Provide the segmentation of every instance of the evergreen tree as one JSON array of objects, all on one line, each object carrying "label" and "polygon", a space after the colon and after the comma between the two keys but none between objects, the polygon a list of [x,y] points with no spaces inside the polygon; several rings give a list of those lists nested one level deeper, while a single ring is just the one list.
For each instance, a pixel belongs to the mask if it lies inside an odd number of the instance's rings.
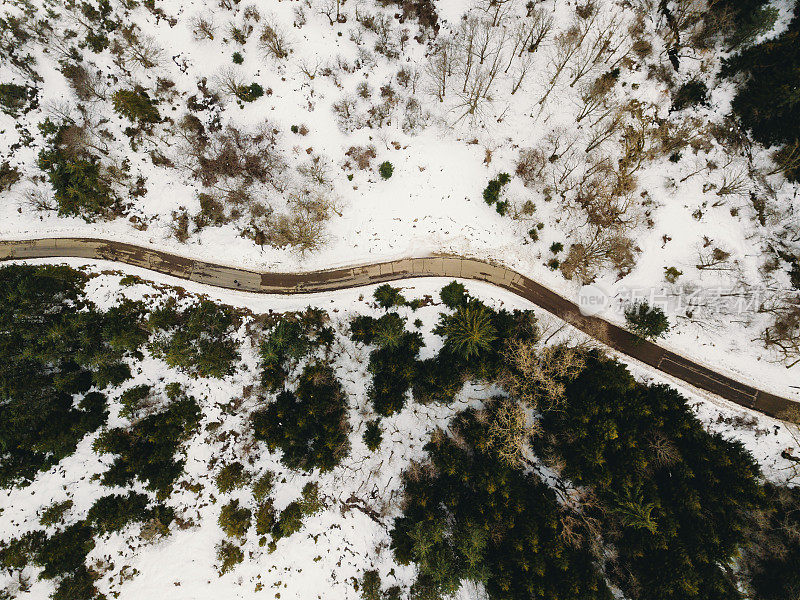
[{"label": "evergreen tree", "polygon": [[256,439],[265,441],[271,450],[279,449],[283,451],[282,461],[290,468],[308,470],[318,468],[324,471],[333,469],[349,452],[346,396],[330,365],[323,363],[308,364],[304,369],[295,392],[285,390],[279,393],[275,401],[253,414],[251,419]]},{"label": "evergreen tree", "polygon": [[588,554],[568,546],[562,541],[557,502],[554,493],[537,476],[520,468],[508,466],[491,447],[487,424],[492,418],[470,409],[456,417],[451,426],[452,437],[438,430],[425,447],[430,463],[413,467],[404,474],[404,508],[402,516],[396,519],[391,535],[396,559],[403,564],[415,563],[418,573],[413,592],[422,597],[437,597],[454,594],[466,581],[483,583],[490,599],[543,598],[550,600],[612,599],[611,594]]},{"label": "evergreen tree", "polygon": [[661,308],[657,307],[650,307],[646,301],[641,301],[628,306],[625,310],[625,315],[626,321],[631,331],[645,339],[655,339],[665,334],[669,329],[669,321]]}]

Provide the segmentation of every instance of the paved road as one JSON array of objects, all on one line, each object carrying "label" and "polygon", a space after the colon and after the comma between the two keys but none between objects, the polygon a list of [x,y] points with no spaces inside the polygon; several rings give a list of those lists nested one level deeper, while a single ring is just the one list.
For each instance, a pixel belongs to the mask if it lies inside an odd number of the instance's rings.
[{"label": "paved road", "polygon": [[576,305],[536,282],[506,267],[477,259],[454,256],[433,256],[405,259],[367,265],[300,273],[276,273],[251,271],[200,261],[130,244],[98,239],[80,238],[49,238],[23,241],[0,241],[0,260],[73,257],[116,261],[203,284],[252,292],[290,294],[321,292],[418,277],[454,277],[488,282],[530,301],[618,351],[685,382],[748,408],[773,416],[779,416],[786,410],[800,404],[740,382],[650,342],[642,341],[623,329],[596,317],[583,317]]}]

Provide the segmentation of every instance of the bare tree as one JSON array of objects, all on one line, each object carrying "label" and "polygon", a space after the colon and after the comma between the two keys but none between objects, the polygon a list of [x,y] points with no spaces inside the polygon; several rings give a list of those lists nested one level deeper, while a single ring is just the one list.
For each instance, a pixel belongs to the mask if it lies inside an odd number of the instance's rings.
[{"label": "bare tree", "polygon": [[280,29],[276,22],[266,22],[263,26],[259,39],[259,47],[266,53],[277,59],[281,59],[286,58],[291,50],[289,42],[286,36]]},{"label": "bare tree", "polygon": [[776,351],[788,369],[800,363],[800,303],[796,297],[793,302],[780,304],[775,306],[763,306],[760,312],[770,312],[773,316],[773,323],[762,332],[761,339],[767,349]]},{"label": "bare tree", "polygon": [[439,39],[439,44],[431,55],[425,68],[425,72],[432,83],[431,91],[437,98],[441,102],[443,102],[447,92],[450,81],[457,63],[458,51],[456,43],[450,38],[443,37]]},{"label": "bare tree", "polygon": [[516,340],[509,343],[504,354],[509,366],[502,376],[501,381],[513,396],[529,407],[540,410],[548,410],[556,407],[563,402],[566,383],[576,377],[585,368],[585,360],[581,349],[563,344],[540,347],[533,342]]},{"label": "bare tree", "polygon": [[500,459],[511,467],[517,467],[522,465],[529,448],[529,440],[538,430],[538,421],[529,422],[525,408],[512,398],[503,398],[498,400],[492,411],[488,432],[489,444],[497,453]]},{"label": "bare tree", "polygon": [[571,245],[567,256],[560,266],[563,275],[568,279],[577,278],[580,282],[585,283],[592,281],[600,270],[609,266],[613,266],[622,272],[627,272],[632,268],[634,261],[634,243],[620,231],[613,228],[607,228],[591,225],[588,232],[583,232],[580,236],[580,241]]}]

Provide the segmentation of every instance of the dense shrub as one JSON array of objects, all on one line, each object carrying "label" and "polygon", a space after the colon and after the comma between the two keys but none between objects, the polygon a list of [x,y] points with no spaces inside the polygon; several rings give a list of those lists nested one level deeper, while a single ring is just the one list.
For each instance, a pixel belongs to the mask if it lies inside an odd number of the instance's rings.
[{"label": "dense shrub", "polygon": [[129,120],[136,123],[145,124],[157,123],[160,119],[159,111],[145,91],[140,89],[132,90],[121,89],[116,91],[112,97],[112,103],[115,111]]},{"label": "dense shrub", "polygon": [[389,161],[385,161],[379,165],[379,172],[380,176],[384,179],[388,179],[392,176],[393,172],[393,165]]},{"label": "dense shrub", "polygon": [[136,521],[144,521],[147,516],[147,506],[149,502],[147,495],[130,492],[126,495],[109,495],[99,498],[88,511],[86,519],[97,530],[104,533],[117,531],[125,527],[128,523]]},{"label": "dense shrub", "polygon": [[124,391],[120,396],[119,400],[122,407],[120,411],[120,416],[128,418],[134,415],[137,411],[143,407],[144,401],[150,398],[152,389],[150,385],[141,384]]},{"label": "dense shrub", "polygon": [[304,513],[300,502],[294,501],[289,504],[279,515],[273,527],[272,535],[275,540],[290,536],[298,531],[302,528]]},{"label": "dense shrub", "polygon": [[393,287],[389,284],[382,284],[372,294],[379,306],[387,310],[391,308],[406,305],[406,300],[398,288]]},{"label": "dense shrub", "polygon": [[218,569],[221,576],[232,569],[244,560],[244,553],[238,546],[226,540],[224,540],[217,545],[217,560],[219,563]]},{"label": "dense shrub", "polygon": [[424,345],[420,332],[407,332],[405,326],[406,320],[392,311],[377,319],[366,316],[355,317],[351,322],[351,338],[355,341],[378,346],[370,354],[368,369],[372,376],[372,381],[367,392],[375,410],[380,416],[388,416],[402,410],[409,390],[415,377],[418,352]]},{"label": "dense shrub", "polygon": [[555,494],[536,476],[520,468],[510,468],[491,448],[486,417],[470,409],[456,417],[451,427],[452,437],[438,430],[425,447],[429,461],[404,473],[404,507],[402,516],[396,519],[391,535],[395,558],[403,564],[415,563],[418,571],[415,592],[420,597],[436,597],[453,594],[467,581],[483,584],[490,599],[522,598],[575,599],[611,599],[611,594],[587,553],[567,546],[562,539]]},{"label": "dense shrub", "polygon": [[282,391],[272,403],[251,415],[255,438],[266,442],[270,450],[279,449],[283,451],[282,461],[290,468],[308,470],[315,468],[325,471],[332,469],[346,456],[349,450],[347,437],[349,432],[346,397],[330,365],[322,363],[308,364],[301,374],[296,391]]},{"label": "dense shrub", "polygon": [[109,183],[101,173],[99,161],[94,157],[74,155],[58,147],[57,143],[40,151],[38,163],[40,169],[46,173],[53,188],[59,214],[65,216],[77,216],[89,221],[99,215],[106,213],[115,204],[116,200]]},{"label": "dense shrub", "polygon": [[266,501],[259,504],[256,510],[255,517],[255,527],[257,535],[262,536],[271,532],[276,522],[276,514],[273,505],[271,501]]},{"label": "dense shrub", "polygon": [[456,310],[460,306],[465,305],[468,298],[465,286],[457,281],[452,281],[452,282],[443,287],[440,293],[440,298],[445,305],[452,310]]},{"label": "dense shrub", "polygon": [[[0,268],[0,440],[4,451],[0,458],[0,483],[6,484],[31,478],[38,470],[47,468],[72,453],[79,440],[86,434],[95,430],[105,421],[107,414],[105,395],[95,392],[86,393],[92,385],[106,385],[109,378],[101,372],[107,367],[120,364],[125,357],[134,354],[147,337],[141,326],[143,308],[139,304],[125,302],[102,313],[85,300],[82,289],[87,276],[67,267],[13,265]],[[73,399],[78,394],[77,407]]]},{"label": "dense shrub", "polygon": [[171,392],[171,403],[162,411],[148,416],[127,429],[116,428],[103,431],[95,442],[95,449],[102,453],[110,453],[118,455],[102,479],[103,483],[110,486],[117,485],[122,486],[137,478],[146,483],[148,488],[158,492],[159,497],[165,497],[170,493],[173,484],[183,471],[184,461],[174,458],[181,445],[197,428],[201,415],[200,409],[195,399],[178,393],[173,388]]},{"label": "dense shrub", "polygon": [[0,110],[13,117],[24,111],[26,107],[35,108],[38,104],[36,100],[38,92],[35,88],[27,86],[8,83],[0,84]]},{"label": "dense shrub", "polygon": [[377,419],[367,422],[363,436],[363,440],[368,449],[373,452],[377,451],[380,447],[383,438],[379,419]]},{"label": "dense shrub", "polygon": [[257,479],[252,488],[253,497],[259,502],[263,500],[268,496],[269,496],[274,486],[275,473],[268,471],[266,473]]},{"label": "dense shrub", "polygon": [[69,526],[47,538],[35,551],[33,562],[38,566],[42,567],[41,577],[48,579],[76,572],[83,566],[87,555],[94,547],[95,543],[92,536],[92,528],[86,523],[82,521]]},{"label": "dense shrub", "polygon": [[239,358],[236,341],[232,337],[235,329],[239,323],[239,318],[232,307],[217,304],[208,300],[202,300],[183,310],[177,310],[175,298],[170,298],[164,306],[153,311],[150,315],[148,323],[155,336],[148,347],[155,357],[162,358],[168,365],[181,369],[194,376],[222,378],[232,373],[235,363]]},{"label": "dense shrub", "polygon": [[64,515],[73,507],[73,501],[69,499],[62,502],[55,502],[42,511],[39,521],[41,525],[46,527],[59,524],[64,520]]},{"label": "dense shrub", "polygon": [[800,488],[767,485],[768,508],[751,526],[748,545],[744,554],[748,584],[754,598],[761,600],[794,600],[800,593]]},{"label": "dense shrub", "polygon": [[703,105],[707,104],[707,94],[708,90],[705,83],[695,79],[684,84],[678,89],[673,98],[672,105],[672,110],[681,110],[698,104]]},{"label": "dense shrub", "polygon": [[225,465],[219,470],[215,478],[215,482],[219,493],[227,493],[235,489],[243,487],[247,482],[249,478],[245,471],[244,466],[241,462],[236,461]]},{"label": "dense shrub", "polygon": [[498,202],[503,188],[506,184],[510,182],[510,175],[507,173],[501,173],[496,178],[489,181],[483,192],[483,198],[486,203],[491,205]]},{"label": "dense shrub", "polygon": [[276,390],[282,387],[290,369],[299,361],[318,348],[329,348],[334,338],[334,330],[328,325],[329,317],[327,313],[319,309],[309,308],[302,313],[285,313],[269,332],[260,346],[260,355],[262,362],[262,382],[269,390]]},{"label": "dense shrub", "polygon": [[251,510],[245,507],[239,507],[239,499],[234,499],[222,507],[218,521],[220,527],[228,537],[237,538],[244,538],[250,526],[252,514]]}]

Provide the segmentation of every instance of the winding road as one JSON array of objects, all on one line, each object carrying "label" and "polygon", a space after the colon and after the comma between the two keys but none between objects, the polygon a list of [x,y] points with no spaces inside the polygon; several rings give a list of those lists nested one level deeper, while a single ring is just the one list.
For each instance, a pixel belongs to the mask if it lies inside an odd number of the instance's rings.
[{"label": "winding road", "polygon": [[92,238],[46,238],[20,241],[0,241],[0,260],[72,257],[115,261],[203,284],[224,288],[258,293],[295,294],[330,291],[418,277],[444,277],[468,279],[487,282],[528,300],[616,350],[673,377],[750,409],[778,418],[790,407],[800,407],[800,403],[761,390],[736,380],[650,342],[640,340],[625,330],[600,318],[583,316],[575,304],[529,278],[506,267],[479,259],[448,255],[411,258],[373,264],[299,273],[258,272],[205,262],[131,244]]}]

